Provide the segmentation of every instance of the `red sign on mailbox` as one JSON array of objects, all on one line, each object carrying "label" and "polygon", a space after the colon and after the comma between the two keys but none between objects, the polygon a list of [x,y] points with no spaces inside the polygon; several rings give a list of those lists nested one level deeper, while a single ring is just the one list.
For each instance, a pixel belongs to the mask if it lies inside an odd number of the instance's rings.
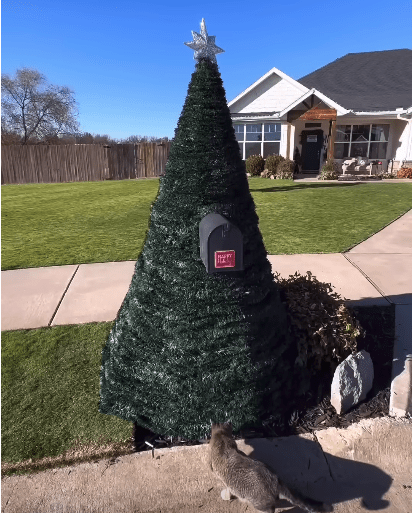
[{"label": "red sign on mailbox", "polygon": [[215,268],[235,267],[235,251],[233,250],[229,250],[227,251],[216,251],[215,254]]}]

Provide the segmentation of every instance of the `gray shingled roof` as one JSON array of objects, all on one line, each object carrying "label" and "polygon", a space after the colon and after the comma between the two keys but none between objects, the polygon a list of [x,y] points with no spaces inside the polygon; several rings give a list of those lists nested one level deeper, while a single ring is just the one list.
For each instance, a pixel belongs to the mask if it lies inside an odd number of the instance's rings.
[{"label": "gray shingled roof", "polygon": [[394,50],[348,54],[325,66],[303,77],[297,81],[310,89],[315,88],[319,91],[345,108],[356,111],[379,111],[394,110],[401,107],[408,108],[412,106],[412,49]]}]

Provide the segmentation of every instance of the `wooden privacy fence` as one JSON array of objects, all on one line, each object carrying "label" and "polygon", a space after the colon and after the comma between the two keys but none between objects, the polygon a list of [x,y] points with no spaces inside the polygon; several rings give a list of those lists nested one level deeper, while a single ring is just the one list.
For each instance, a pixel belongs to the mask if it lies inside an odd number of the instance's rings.
[{"label": "wooden privacy fence", "polygon": [[87,144],[75,145],[59,145],[1,146],[1,184],[42,183],[51,183],[81,181],[115,180],[141,178],[157,177],[164,172],[170,149],[170,142],[165,143],[152,143],[128,144],[108,146]]}]

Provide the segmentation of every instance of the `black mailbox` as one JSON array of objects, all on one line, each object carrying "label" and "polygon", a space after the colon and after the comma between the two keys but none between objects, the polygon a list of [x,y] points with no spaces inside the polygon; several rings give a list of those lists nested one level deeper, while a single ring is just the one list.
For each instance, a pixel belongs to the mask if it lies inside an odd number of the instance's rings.
[{"label": "black mailbox", "polygon": [[227,219],[221,215],[216,213],[212,213],[205,216],[201,221],[199,225],[200,249],[200,255],[208,273],[235,271],[243,271],[243,236],[239,228],[234,225]]}]

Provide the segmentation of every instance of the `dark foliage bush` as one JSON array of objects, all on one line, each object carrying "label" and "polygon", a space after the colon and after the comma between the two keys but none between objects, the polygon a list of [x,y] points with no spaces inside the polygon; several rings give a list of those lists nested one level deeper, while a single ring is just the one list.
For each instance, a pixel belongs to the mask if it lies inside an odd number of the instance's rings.
[{"label": "dark foliage bush", "polygon": [[277,179],[286,179],[293,180],[294,171],[295,167],[295,162],[292,160],[288,158],[284,159],[285,160],[280,161],[277,167],[276,176]]},{"label": "dark foliage bush", "polygon": [[260,176],[263,171],[265,167],[265,161],[261,155],[253,155],[246,159],[246,168],[247,172],[251,174],[251,176]]},{"label": "dark foliage bush", "polygon": [[[316,373],[321,369],[327,369],[332,376],[338,364],[348,356],[357,352],[357,338],[366,336],[364,330],[346,307],[339,294],[333,292],[331,284],[321,283],[308,271],[304,277],[297,272],[286,279],[281,279],[279,273],[274,272],[275,278],[280,286],[281,298],[287,308],[290,330],[294,341],[296,341],[298,353],[295,362],[295,368],[299,374],[299,368],[306,370],[306,376],[316,377]],[[310,388],[310,378],[306,384],[300,384],[301,392]]]},{"label": "dark foliage bush", "polygon": [[299,173],[300,166],[302,165],[302,161],[300,152],[298,147],[295,147],[293,158],[293,159],[295,163],[295,173]]},{"label": "dark foliage bush", "polygon": [[279,155],[269,155],[266,160],[266,164],[265,167],[271,175],[272,174],[276,174],[277,169],[280,162],[284,161],[285,159],[283,156]]},{"label": "dark foliage bush", "polygon": [[335,163],[333,159],[329,159],[322,167],[320,174],[318,178],[320,180],[337,180],[338,178],[338,174],[337,163]]}]

